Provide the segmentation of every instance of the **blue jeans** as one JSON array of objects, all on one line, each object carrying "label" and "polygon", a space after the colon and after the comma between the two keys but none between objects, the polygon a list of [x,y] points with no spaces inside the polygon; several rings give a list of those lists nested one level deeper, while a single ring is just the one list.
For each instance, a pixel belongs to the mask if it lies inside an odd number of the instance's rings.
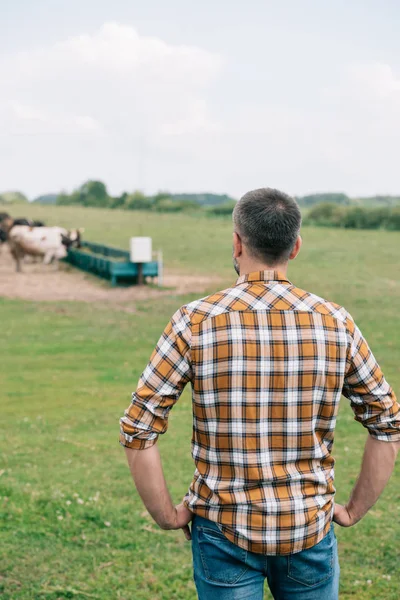
[{"label": "blue jeans", "polygon": [[339,568],[336,537],[332,526],[329,532],[321,542],[310,548],[295,554],[278,556],[257,554],[243,549],[229,541],[221,531],[217,524],[195,515],[192,524],[192,546],[195,582],[199,600],[262,600],[265,577],[275,600],[338,600]]}]

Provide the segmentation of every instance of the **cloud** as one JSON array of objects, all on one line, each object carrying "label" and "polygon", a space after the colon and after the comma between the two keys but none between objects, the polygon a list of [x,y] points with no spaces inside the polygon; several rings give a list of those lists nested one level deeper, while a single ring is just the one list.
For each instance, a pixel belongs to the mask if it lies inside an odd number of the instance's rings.
[{"label": "cloud", "polygon": [[397,95],[400,94],[400,80],[395,74],[390,65],[378,62],[372,62],[372,63],[351,65],[348,69],[346,74],[350,89],[357,87],[369,92],[375,97],[384,100],[390,98],[393,94]]},{"label": "cloud", "polygon": [[[241,166],[235,177],[241,191],[260,185],[271,184],[293,193],[304,193],[314,191],[344,191],[352,195],[372,195],[376,193],[400,193],[400,183],[398,177],[398,140],[400,136],[400,76],[387,64],[373,61],[369,63],[354,63],[344,66],[328,86],[323,86],[318,79],[306,90],[294,90],[290,97],[280,98],[272,92],[268,103],[263,104],[255,101],[242,105],[236,119],[224,124],[226,137],[231,139],[230,147],[236,146],[235,151],[230,150],[230,162]],[[306,93],[307,102],[302,101]]]},{"label": "cloud", "polygon": [[[182,173],[181,165],[189,160],[194,137],[216,133],[220,127],[210,108],[209,98],[214,82],[223,68],[224,61],[221,56],[198,47],[171,44],[154,37],[142,36],[132,27],[116,23],[107,23],[94,33],[81,35],[47,46],[0,57],[0,157],[3,173],[2,184],[3,188],[24,189],[30,196],[50,190],[71,189],[89,178],[100,178],[107,182],[112,193],[118,194],[125,189],[143,188],[148,191],[169,187],[177,190]],[[187,189],[192,188],[188,179]]]},{"label": "cloud", "polygon": [[[272,184],[294,193],[333,189],[351,193],[399,192],[397,150],[400,133],[400,78],[389,64],[377,62],[349,64],[336,73],[327,87],[325,77],[308,73],[303,88],[291,89],[254,73],[258,87],[255,93],[246,65],[229,65],[221,55],[193,46],[172,44],[157,38],[140,35],[133,27],[109,22],[94,33],[75,36],[52,45],[0,58],[0,158],[4,175],[1,186],[23,190],[32,195],[63,188],[70,189],[89,178],[100,178],[108,184],[112,193],[141,188],[150,193],[158,189],[226,191],[237,196],[251,188]],[[290,73],[284,72],[281,80],[290,81]]]},{"label": "cloud", "polygon": [[[332,85],[322,90],[322,95],[326,103],[338,109],[341,115],[358,121],[363,120],[368,116],[378,117],[382,122],[391,123],[391,117],[400,118],[400,77],[396,76],[390,65],[377,62],[362,64],[352,64],[345,68],[339,80]],[[364,124],[368,126],[368,121]]]},{"label": "cloud", "polygon": [[8,117],[6,126],[11,127],[18,135],[38,133],[47,134],[67,135],[85,133],[102,133],[102,128],[99,122],[89,116],[55,112],[46,111],[46,109],[27,105],[16,102],[7,105],[3,115]]},{"label": "cloud", "polygon": [[322,90],[321,95],[324,106],[324,132],[328,150],[327,156],[346,173],[359,180],[358,189],[364,189],[366,194],[385,190],[400,191],[400,185],[397,181],[396,155],[400,130],[400,77],[396,75],[390,65],[378,62],[363,63],[351,64],[344,70],[340,79],[333,85]]},{"label": "cloud", "polygon": [[222,67],[222,57],[196,47],[172,45],[156,38],[140,36],[134,28],[116,23],[106,23],[96,33],[78,36],[47,47],[2,58],[0,65],[0,120],[3,130],[10,134],[76,134],[116,136],[142,136],[175,135],[215,126],[209,116],[206,95],[208,88]]}]

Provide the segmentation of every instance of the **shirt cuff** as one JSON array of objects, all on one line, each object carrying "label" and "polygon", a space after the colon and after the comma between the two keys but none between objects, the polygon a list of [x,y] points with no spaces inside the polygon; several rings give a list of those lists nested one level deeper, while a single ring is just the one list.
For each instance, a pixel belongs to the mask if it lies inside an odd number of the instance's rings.
[{"label": "shirt cuff", "polygon": [[152,447],[158,441],[158,436],[150,440],[137,438],[133,438],[132,441],[128,441],[121,432],[119,440],[120,444],[125,447],[139,450],[143,450]]},{"label": "shirt cuff", "polygon": [[377,430],[369,429],[368,431],[370,436],[377,440],[385,442],[400,442],[400,431],[396,429],[389,429],[381,431]]}]

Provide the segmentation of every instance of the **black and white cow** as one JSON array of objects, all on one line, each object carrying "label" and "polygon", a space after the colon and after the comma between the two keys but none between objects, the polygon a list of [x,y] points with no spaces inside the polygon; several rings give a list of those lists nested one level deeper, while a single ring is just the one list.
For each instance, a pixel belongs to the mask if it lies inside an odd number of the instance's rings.
[{"label": "black and white cow", "polygon": [[77,229],[69,230],[59,227],[32,227],[24,225],[16,225],[11,227],[8,233],[8,241],[12,255],[16,262],[16,270],[21,272],[21,260],[26,256],[38,256],[43,257],[44,264],[49,264],[52,262],[66,257],[68,248],[73,247],[80,247],[81,235],[84,229]]}]

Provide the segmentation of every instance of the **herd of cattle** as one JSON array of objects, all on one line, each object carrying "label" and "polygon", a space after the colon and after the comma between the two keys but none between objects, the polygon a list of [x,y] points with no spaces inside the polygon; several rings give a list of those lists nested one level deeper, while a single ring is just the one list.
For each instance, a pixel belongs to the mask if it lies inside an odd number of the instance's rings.
[{"label": "herd of cattle", "polygon": [[81,243],[81,235],[84,229],[77,229],[69,230],[59,227],[47,227],[44,223],[23,218],[14,219],[8,214],[4,212],[0,212],[0,245],[8,243],[12,255],[16,263],[16,270],[21,272],[21,263],[25,256],[42,257],[44,264],[49,264],[54,261],[64,258],[67,254],[68,248],[73,247],[80,247]]}]

